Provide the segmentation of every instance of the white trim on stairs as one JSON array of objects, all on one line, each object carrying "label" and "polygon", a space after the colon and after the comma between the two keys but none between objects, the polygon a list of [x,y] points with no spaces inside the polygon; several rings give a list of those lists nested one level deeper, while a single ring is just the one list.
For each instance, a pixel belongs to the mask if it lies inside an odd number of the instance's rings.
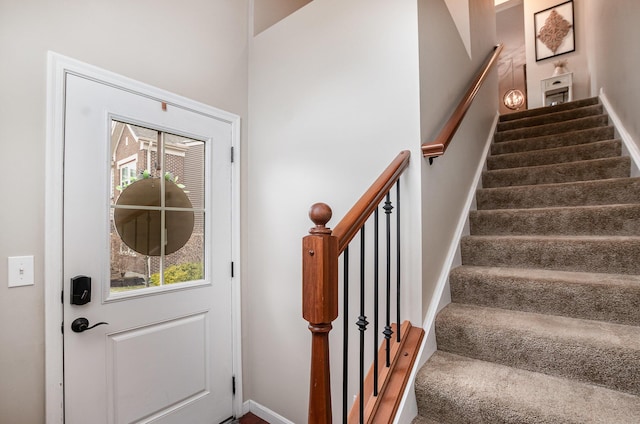
[{"label": "white trim on stairs", "polygon": [[499,117],[497,112],[486,140],[482,155],[475,173],[474,179],[459,217],[458,224],[452,238],[444,264],[435,289],[434,294],[426,315],[423,325],[426,335],[423,340],[420,350],[412,371],[395,419],[394,424],[409,424],[417,414],[417,404],[415,396],[414,383],[417,372],[431,355],[436,351],[435,328],[435,317],[438,311],[451,302],[448,276],[453,267],[461,264],[460,243],[462,236],[469,234],[468,216],[470,211],[475,209],[476,190],[481,187],[481,177],[484,169],[491,144],[493,140]]},{"label": "white trim on stairs", "polygon": [[640,149],[624,126],[619,116],[614,110],[603,89],[601,87],[600,91],[599,98],[615,129],[616,134],[622,141],[624,148],[623,154],[625,153],[629,155],[632,161],[631,177],[636,177],[640,176]]}]

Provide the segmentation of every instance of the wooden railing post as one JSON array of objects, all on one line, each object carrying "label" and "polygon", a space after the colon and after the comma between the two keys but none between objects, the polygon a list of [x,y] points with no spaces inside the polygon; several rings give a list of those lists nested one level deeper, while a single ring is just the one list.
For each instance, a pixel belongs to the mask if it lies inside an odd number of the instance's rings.
[{"label": "wooden railing post", "polygon": [[315,424],[326,424],[332,421],[329,356],[329,333],[332,328],[332,322],[338,317],[338,240],[326,226],[332,215],[330,207],[323,203],[316,203],[310,208],[309,215],[315,226],[309,230],[309,235],[303,238],[302,254],[303,258],[303,318],[309,322],[312,339],[310,385],[308,419],[308,423]]}]

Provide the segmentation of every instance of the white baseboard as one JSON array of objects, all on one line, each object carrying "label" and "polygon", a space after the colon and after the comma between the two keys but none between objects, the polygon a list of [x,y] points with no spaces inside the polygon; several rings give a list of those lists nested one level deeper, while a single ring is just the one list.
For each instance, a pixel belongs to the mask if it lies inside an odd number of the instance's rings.
[{"label": "white baseboard", "polygon": [[285,418],[271,410],[256,402],[252,400],[248,400],[243,403],[243,415],[250,412],[255,415],[271,424],[294,424],[293,422]]},{"label": "white baseboard", "polygon": [[632,167],[631,176],[634,177],[640,176],[640,149],[624,126],[619,116],[613,108],[610,102],[602,89],[600,91],[599,98],[615,129],[617,135],[622,141],[625,151],[630,157],[632,161]]},{"label": "white baseboard", "polygon": [[482,173],[485,167],[487,158],[497,125],[499,117],[497,112],[489,132],[473,181],[464,206],[460,214],[456,230],[450,244],[447,256],[436,286],[423,326],[425,335],[407,385],[409,389],[405,391],[395,419],[394,424],[409,424],[417,413],[417,408],[414,390],[415,377],[418,371],[424,363],[436,351],[435,329],[434,325],[436,313],[450,302],[449,284],[448,277],[453,266],[461,263],[459,247],[462,236],[469,233],[468,220],[469,211],[475,208],[475,199],[476,191],[480,187]]}]

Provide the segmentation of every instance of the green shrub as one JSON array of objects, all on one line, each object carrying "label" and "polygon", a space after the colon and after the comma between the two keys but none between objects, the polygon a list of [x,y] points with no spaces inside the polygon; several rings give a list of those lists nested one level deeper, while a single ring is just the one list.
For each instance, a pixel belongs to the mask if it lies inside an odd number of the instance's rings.
[{"label": "green shrub", "polygon": [[[187,263],[178,265],[174,265],[167,268],[164,273],[164,284],[169,284],[189,281],[198,280],[203,278],[203,264],[199,262],[195,263]],[[153,273],[150,278],[150,285],[157,286],[160,284],[160,273]]]}]

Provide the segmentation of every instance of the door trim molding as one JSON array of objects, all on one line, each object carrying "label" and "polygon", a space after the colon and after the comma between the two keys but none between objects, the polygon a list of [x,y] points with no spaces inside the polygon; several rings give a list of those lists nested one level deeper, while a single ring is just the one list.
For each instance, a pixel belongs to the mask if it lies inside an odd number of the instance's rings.
[{"label": "door trim molding", "polygon": [[[148,97],[229,123],[231,127],[231,141],[236,157],[240,158],[240,117],[236,115],[125,77],[50,51],[48,55],[47,76],[45,183],[45,235],[44,239],[45,331],[45,415],[47,424],[64,424],[63,341],[61,330],[63,311],[61,296],[63,285],[63,259],[62,255],[63,237],[63,189],[65,78],[66,74],[74,74]],[[233,402],[233,413],[238,416],[242,411],[241,313],[241,272],[236,272],[232,279],[232,342],[233,346],[232,371],[236,378],[236,392]],[[237,270],[242,270],[240,250],[240,160],[236,159],[232,164],[232,259]]]}]

